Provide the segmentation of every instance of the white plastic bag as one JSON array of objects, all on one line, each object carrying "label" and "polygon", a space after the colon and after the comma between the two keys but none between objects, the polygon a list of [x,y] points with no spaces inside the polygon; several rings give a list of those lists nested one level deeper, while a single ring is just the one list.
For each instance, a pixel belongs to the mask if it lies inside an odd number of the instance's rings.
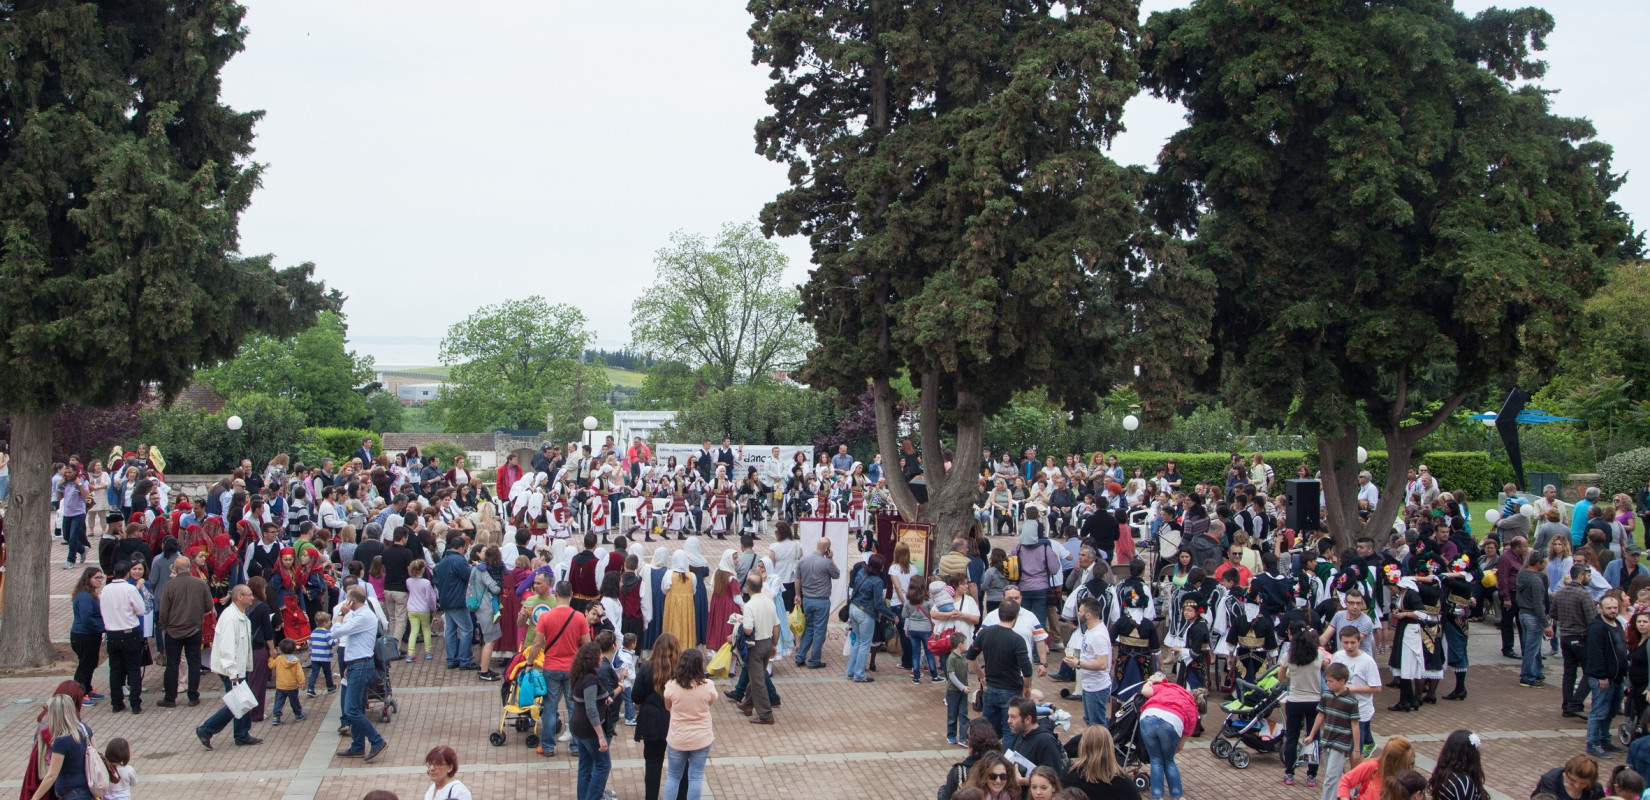
[{"label": "white plastic bag", "polygon": [[237,720],[257,706],[257,700],[248,683],[243,680],[223,695],[223,702]]}]

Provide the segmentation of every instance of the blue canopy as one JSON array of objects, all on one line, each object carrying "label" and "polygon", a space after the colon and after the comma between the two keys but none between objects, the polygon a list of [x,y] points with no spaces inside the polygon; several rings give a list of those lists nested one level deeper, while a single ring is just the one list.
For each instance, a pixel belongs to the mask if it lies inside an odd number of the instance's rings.
[{"label": "blue canopy", "polygon": [[[1575,418],[1556,416],[1537,409],[1525,409],[1518,414],[1515,421],[1520,424],[1541,424],[1565,421],[1581,421]],[[1497,414],[1493,412],[1486,412],[1469,416],[1472,420],[1497,420]]]}]

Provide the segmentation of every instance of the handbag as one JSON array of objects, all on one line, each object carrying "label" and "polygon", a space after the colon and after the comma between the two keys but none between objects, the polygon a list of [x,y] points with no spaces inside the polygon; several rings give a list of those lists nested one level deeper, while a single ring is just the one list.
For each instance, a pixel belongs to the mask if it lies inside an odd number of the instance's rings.
[{"label": "handbag", "polygon": [[923,608],[924,616],[929,619],[931,627],[931,633],[926,646],[930,653],[940,659],[945,659],[952,652],[951,636],[955,628],[940,629],[934,626],[931,615]]},{"label": "handbag", "polygon": [[248,681],[242,680],[222,696],[222,701],[236,719],[240,718],[258,705],[258,701],[251,689]]}]

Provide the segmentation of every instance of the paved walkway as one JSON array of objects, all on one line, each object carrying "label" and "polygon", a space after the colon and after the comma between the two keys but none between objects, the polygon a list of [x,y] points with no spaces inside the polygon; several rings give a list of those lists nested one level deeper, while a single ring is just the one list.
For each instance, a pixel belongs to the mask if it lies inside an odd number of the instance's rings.
[{"label": "paved walkway", "polygon": [[[428,784],[421,761],[430,747],[446,743],[459,752],[462,779],[479,798],[571,798],[577,763],[565,754],[549,760],[535,755],[512,729],[504,747],[489,747],[486,736],[499,723],[498,684],[477,682],[474,673],[447,671],[440,659],[395,667],[394,678],[401,713],[379,729],[391,746],[375,764],[334,758],[339,695],[306,698],[307,722],[253,726],[264,745],[233,748],[226,730],[216,751],[203,751],[190,731],[209,714],[218,694],[207,693],[201,708],[156,709],[160,669],[147,669],[143,715],[113,714],[105,704],[86,710],[85,718],[102,741],[118,736],[131,740],[142,798],[359,798],[371,789],[387,788],[404,798],[420,798]],[[774,727],[754,727],[725,701],[717,705],[706,798],[780,797],[827,787],[830,797],[932,798],[947,769],[964,751],[944,743],[943,684],[912,685],[897,669],[897,659],[882,656],[876,683],[855,685],[844,680],[840,637],[827,647],[828,670],[795,670],[786,659],[774,671],[783,701]],[[1557,689],[1519,689],[1515,662],[1500,657],[1498,635],[1489,625],[1474,629],[1469,701],[1434,705],[1412,714],[1387,713],[1396,691],[1381,694],[1374,728],[1379,738],[1401,733],[1418,741],[1421,767],[1429,767],[1442,739],[1457,727],[1472,727],[1483,735],[1486,772],[1497,800],[1527,798],[1539,774],[1582,750],[1584,722],[1559,717]],[[1209,756],[1205,739],[1192,742],[1179,760],[1191,800],[1268,792],[1273,797],[1315,800],[1318,789],[1282,786],[1278,755],[1255,755],[1251,768],[1239,771]],[[0,795],[12,796],[19,785],[36,713],[45,695],[73,670],[71,665],[52,678],[0,678]],[[614,773],[609,785],[625,800],[642,796],[641,747],[622,724],[613,747]],[[66,640],[72,575],[54,565],[53,632]],[[1040,679],[1035,682],[1050,698],[1064,685]],[[707,541],[706,554],[714,562],[725,545]],[[107,671],[101,666],[94,683],[103,687]],[[1211,712],[1210,729],[1219,723],[1218,712]]]}]

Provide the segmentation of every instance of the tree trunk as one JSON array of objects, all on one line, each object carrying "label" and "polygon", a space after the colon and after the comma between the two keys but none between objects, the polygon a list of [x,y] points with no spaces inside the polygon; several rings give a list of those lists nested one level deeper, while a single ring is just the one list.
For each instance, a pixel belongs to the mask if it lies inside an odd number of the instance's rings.
[{"label": "tree trunk", "polygon": [[1363,526],[1357,515],[1357,475],[1361,468],[1356,459],[1357,441],[1357,426],[1350,426],[1338,437],[1320,437],[1318,441],[1320,475],[1323,489],[1325,506],[1323,510],[1325,529],[1332,535],[1338,550],[1350,547],[1353,541],[1363,534]]},{"label": "tree trunk", "polygon": [[[968,454],[981,452],[984,419],[977,401],[970,393],[959,392],[954,418],[956,424],[954,457],[951,469],[936,491],[933,477],[929,478],[930,495],[928,504],[924,507],[923,520],[934,524],[933,538],[936,543],[935,552],[947,552],[952,539],[966,536],[974,524],[973,505],[977,498],[977,487],[971,468],[962,465],[974,463]],[[944,469],[943,449],[937,445],[942,438],[938,429],[939,422],[937,413],[932,420],[926,417],[922,420],[925,449],[925,474],[931,475]]]},{"label": "tree trunk", "polygon": [[873,398],[878,446],[884,462],[884,473],[895,508],[904,520],[913,521],[917,519],[919,507],[901,468],[895,394],[888,378],[875,378],[873,382]]},{"label": "tree trunk", "polygon": [[11,468],[13,477],[6,517],[8,552],[4,606],[0,611],[0,668],[42,667],[51,664],[53,653],[48,626],[51,567],[50,560],[52,511],[49,496],[53,412],[17,412],[12,413]]}]

